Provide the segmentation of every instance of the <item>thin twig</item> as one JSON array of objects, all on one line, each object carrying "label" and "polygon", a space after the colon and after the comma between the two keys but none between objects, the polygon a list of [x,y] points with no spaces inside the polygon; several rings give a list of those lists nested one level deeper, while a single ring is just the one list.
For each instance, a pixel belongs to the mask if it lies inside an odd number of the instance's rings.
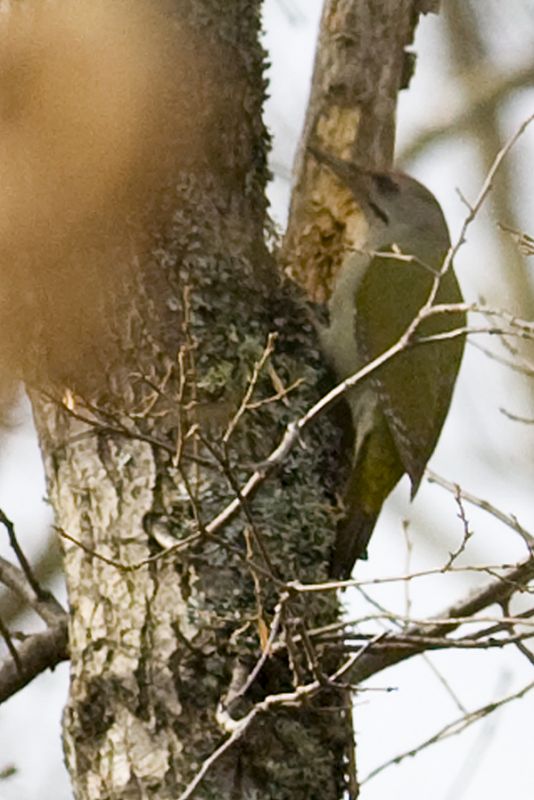
[{"label": "thin twig", "polygon": [[431,671],[442,686],[462,714],[468,713],[466,708],[457,694],[452,687],[450,683],[433,661],[426,653],[422,653],[421,658]]},{"label": "thin twig", "polygon": [[482,353],[488,358],[512,370],[528,377],[534,377],[534,365],[522,357],[520,358],[520,362],[516,361],[519,357],[517,353],[514,356],[514,360],[505,357],[484,346],[472,339],[469,341],[469,345]]},{"label": "thin twig", "polygon": [[425,749],[433,744],[456,735],[464,731],[467,727],[514,700],[520,699],[534,688],[534,682],[531,682],[520,690],[497,701],[485,705],[457,719],[445,726],[432,736],[411,749],[406,751],[387,761],[371,771],[361,782],[362,785],[369,781],[390,766],[398,764],[405,759],[418,754]]},{"label": "thin twig", "polygon": [[473,536],[473,532],[470,528],[466,513],[463,505],[461,487],[456,485],[454,496],[459,510],[458,517],[461,521],[463,526],[463,534],[462,541],[457,549],[450,553],[449,559],[443,568],[443,572],[449,571],[453,564],[464,551],[470,538]]},{"label": "thin twig", "polygon": [[[402,525],[406,547],[405,571],[408,575],[411,570],[411,561],[413,549],[413,543],[410,535],[409,524],[409,520],[403,520]],[[404,613],[406,617],[410,617],[412,604],[411,597],[411,582],[407,581],[404,585],[404,590],[405,604]]]},{"label": "thin twig", "polygon": [[[534,632],[527,632],[515,635],[510,635],[504,638],[481,638],[473,639],[469,637],[455,639],[451,638],[435,636],[425,636],[424,634],[410,635],[395,634],[391,633],[387,634],[382,642],[373,648],[373,652],[395,650],[402,648],[407,648],[412,650],[415,646],[422,649],[429,650],[455,649],[460,650],[476,650],[499,649],[522,642],[534,637]],[[354,647],[345,643],[353,637],[347,636],[343,643],[334,646],[348,653]],[[355,633],[354,637],[358,642],[367,639],[369,635]]]},{"label": "thin twig", "polygon": [[269,333],[266,345],[258,361],[254,364],[251,376],[239,407],[233,417],[229,422],[222,439],[224,444],[228,443],[239,422],[248,409],[250,401],[255,390],[262,371],[266,363],[274,351],[277,338],[277,333]]},{"label": "thin twig", "polygon": [[[215,762],[244,735],[258,714],[265,713],[275,707],[300,705],[306,699],[312,697],[320,691],[324,686],[316,680],[308,684],[299,686],[292,692],[269,695],[262,701],[258,703],[241,719],[233,722],[233,731],[227,740],[221,745],[203,762],[202,766],[193,779],[179,797],[178,800],[188,800],[193,794]],[[328,678],[329,685],[334,686],[345,673],[350,670],[363,654],[377,641],[384,635],[380,634],[371,641],[367,643],[355,654],[348,658],[342,666]],[[225,714],[225,722],[227,725],[227,719]]]},{"label": "thin twig", "polygon": [[4,585],[13,592],[25,603],[35,611],[47,625],[53,625],[60,619],[64,617],[66,613],[60,603],[55,599],[51,593],[44,593],[42,599],[38,598],[33,589],[29,584],[23,571],[0,556],[0,583]]},{"label": "thin twig", "polygon": [[224,705],[231,710],[231,704],[239,698],[244,696],[248,691],[256,679],[267,659],[271,654],[273,645],[280,629],[281,618],[284,605],[287,601],[289,595],[285,594],[280,599],[276,606],[266,645],[254,667],[251,671],[246,681],[232,697],[227,699]]},{"label": "thin twig", "polygon": [[[244,502],[251,499],[270,475],[279,469],[293,448],[301,441],[302,433],[320,417],[329,410],[352,388],[367,379],[378,370],[409,347],[419,346],[432,342],[455,338],[471,333],[502,333],[501,329],[488,327],[478,329],[467,327],[413,340],[409,338],[417,326],[411,325],[402,337],[386,351],[328,392],[300,418],[288,424],[279,444],[275,447],[259,468],[255,470],[234,498],[211,522],[206,525],[202,533],[196,533],[150,557],[132,565],[126,565],[101,555],[85,547],[87,553],[119,569],[134,571],[148,564],[167,557],[192,544],[204,536],[212,536],[232,521],[242,509]],[[106,426],[101,429],[98,423],[65,409],[69,413],[88,424],[95,426],[100,430],[108,430],[161,447],[175,456],[176,452],[174,448],[155,438],[131,432],[124,428]],[[419,318],[417,324],[428,316],[438,313],[449,313],[466,308],[474,308],[465,304],[433,306]],[[534,335],[534,323],[513,319],[514,324],[518,325],[517,335]],[[352,584],[345,582],[339,582],[329,588],[342,588]],[[80,544],[74,537],[70,537],[72,542]],[[496,314],[506,313],[489,309]],[[523,330],[525,326],[530,326],[529,331]]]},{"label": "thin twig", "polygon": [[4,640],[7,648],[14,663],[17,671],[21,675],[23,675],[24,671],[23,665],[9,630],[0,617],[0,634]]},{"label": "thin twig", "polygon": [[534,654],[523,642],[519,641],[515,643],[516,648],[525,656],[530,663],[534,666]]},{"label": "thin twig", "polygon": [[18,542],[13,524],[0,508],[0,523],[4,525],[8,534],[9,541],[11,546],[14,551],[21,568],[29,584],[34,592],[36,597],[40,600],[44,600],[48,599],[49,595],[40,585],[35,577],[28,561],[23,551]]},{"label": "thin twig", "polygon": [[521,416],[509,411],[503,407],[499,408],[500,413],[508,419],[514,422],[519,422],[523,424],[530,425],[534,425],[534,418],[530,417]]},{"label": "thin twig", "polygon": [[[501,604],[517,592],[526,590],[528,582],[534,578],[534,555],[509,571],[504,578],[495,579],[483,587],[474,591],[433,619],[424,621],[422,625],[414,624],[407,632],[411,634],[421,633],[426,636],[443,636],[454,631],[462,624],[474,624],[478,621],[503,622],[502,618],[497,620],[474,616],[490,606]],[[363,656],[351,678],[356,682],[360,682],[390,666],[418,654],[421,649],[414,646],[413,650],[386,654],[382,657]],[[518,624],[517,618],[510,618],[511,624]]]},{"label": "thin twig", "polygon": [[517,244],[521,253],[526,256],[534,255],[534,238],[525,232],[517,230],[502,223],[497,223],[498,227],[505,232],[511,235]]},{"label": "thin twig", "polygon": [[[212,535],[232,520],[241,510],[245,501],[251,498],[268,477],[284,462],[290,452],[300,440],[305,429],[335,404],[352,388],[363,381],[407,348],[431,342],[446,340],[473,333],[502,333],[502,329],[464,327],[431,336],[415,338],[416,332],[421,322],[430,316],[443,313],[452,313],[481,310],[472,304],[441,304],[433,306],[441,278],[448,270],[455,256],[465,241],[466,233],[491,190],[494,178],[504,158],[534,118],[534,113],[526,119],[498,153],[488,173],[477,198],[466,216],[455,244],[451,244],[438,275],[435,278],[427,300],[397,342],[360,370],[339,384],[313,406],[301,417],[288,425],[279,444],[273,450],[261,467],[253,473],[231,502],[205,528],[203,534],[195,534],[187,539],[136,565],[126,567],[104,557],[105,562],[126,569],[138,568],[159,558],[164,558],[196,540],[204,534]],[[489,309],[484,312],[497,315],[508,320],[509,325],[515,327],[515,335],[534,336],[534,323],[518,320],[505,312]],[[170,452],[175,456],[175,449],[153,438],[119,429],[120,433],[149,442]],[[94,425],[94,421],[78,417],[87,424]],[[61,404],[67,413],[74,412]],[[352,585],[344,581],[343,585]]]},{"label": "thin twig", "polygon": [[478,497],[460,488],[458,485],[447,480],[434,471],[427,469],[425,475],[430,483],[435,483],[448,491],[455,494],[458,492],[463,500],[485,511],[519,534],[530,549],[534,548],[534,537],[524,528],[520,524],[515,516],[507,514],[499,509],[488,501]]},{"label": "thin twig", "polygon": [[41,632],[27,636],[17,649],[22,669],[18,669],[11,657],[0,662],[0,703],[12,696],[45,670],[49,668],[53,669],[58,663],[68,658],[68,642],[67,619],[65,615],[65,619]]},{"label": "thin twig", "polygon": [[247,520],[256,546],[263,560],[264,566],[270,573],[272,579],[278,579],[278,575],[255,519],[249,502],[247,497],[243,497],[241,487],[239,481],[235,476],[230,462],[230,458],[226,447],[226,443],[222,443],[225,448],[224,452],[220,452],[207,438],[199,434],[202,442],[206,448],[218,463],[232,490],[235,494],[240,508],[243,512]]},{"label": "thin twig", "polygon": [[170,546],[166,548],[159,553],[133,563],[129,564],[110,558],[97,551],[89,547],[59,526],[53,526],[61,537],[71,542],[80,548],[88,555],[101,561],[106,564],[124,572],[134,572],[148,565],[175,554],[181,550],[186,548],[203,538],[203,533],[194,533]]}]

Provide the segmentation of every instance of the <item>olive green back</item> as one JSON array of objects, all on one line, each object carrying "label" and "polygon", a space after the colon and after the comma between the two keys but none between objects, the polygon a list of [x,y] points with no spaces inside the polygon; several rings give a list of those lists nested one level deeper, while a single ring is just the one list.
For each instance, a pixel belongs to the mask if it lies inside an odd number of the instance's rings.
[{"label": "olive green back", "polygon": [[[414,344],[380,368],[373,379],[382,410],[386,418],[401,460],[411,479],[413,496],[417,490],[427,462],[435,447],[448,411],[464,347],[464,336],[430,343]],[[359,287],[356,297],[356,333],[359,350],[366,361],[370,361],[394,344],[405,331],[429,297],[435,274],[421,264],[393,258],[374,257]],[[424,321],[418,329],[418,338],[456,329],[465,325],[465,316],[462,312],[436,315]],[[454,273],[451,267],[441,279],[435,303],[462,303],[462,295]]]}]

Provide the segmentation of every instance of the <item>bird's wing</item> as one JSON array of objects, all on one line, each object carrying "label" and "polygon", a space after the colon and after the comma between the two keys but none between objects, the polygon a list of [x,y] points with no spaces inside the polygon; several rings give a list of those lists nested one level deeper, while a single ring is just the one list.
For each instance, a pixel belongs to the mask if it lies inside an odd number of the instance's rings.
[{"label": "bird's wing", "polygon": [[[417,490],[427,462],[436,444],[449,407],[456,377],[461,361],[464,341],[462,337],[426,344],[415,344],[380,368],[373,379],[382,410],[387,420],[401,460],[412,482],[412,497]],[[377,255],[373,260],[359,287],[356,298],[356,333],[358,349],[366,361],[370,361],[394,344],[404,332],[428,298],[433,280],[433,273],[420,264]],[[426,320],[419,328],[419,336],[427,336],[465,326],[465,316],[461,313],[436,315]],[[462,303],[462,297],[454,272],[450,269],[442,278],[435,303]]]}]

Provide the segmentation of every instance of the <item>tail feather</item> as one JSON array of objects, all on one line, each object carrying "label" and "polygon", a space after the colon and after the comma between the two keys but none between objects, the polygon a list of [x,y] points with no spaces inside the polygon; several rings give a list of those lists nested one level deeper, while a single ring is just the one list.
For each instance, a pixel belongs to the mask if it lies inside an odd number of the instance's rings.
[{"label": "tail feather", "polygon": [[367,560],[367,546],[378,518],[378,514],[365,513],[362,509],[351,509],[350,518],[343,520],[338,528],[330,565],[330,574],[332,578],[344,580],[350,578],[355,563],[357,559]]}]

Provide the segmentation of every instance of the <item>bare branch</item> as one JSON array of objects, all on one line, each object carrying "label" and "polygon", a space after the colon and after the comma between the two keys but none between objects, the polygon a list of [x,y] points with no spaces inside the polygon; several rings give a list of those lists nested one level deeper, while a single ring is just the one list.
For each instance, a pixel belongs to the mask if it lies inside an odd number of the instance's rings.
[{"label": "bare branch", "polygon": [[0,556],[0,582],[13,592],[39,615],[47,625],[52,625],[65,615],[65,611],[61,605],[50,593],[41,591],[41,598],[37,597],[33,589],[29,584],[23,572],[5,559]]},{"label": "bare branch", "polygon": [[520,641],[515,643],[517,648],[527,659],[534,667],[534,653],[530,650],[528,648],[523,642]]},{"label": "bare branch", "polygon": [[3,524],[7,531],[10,544],[15,554],[26,579],[38,599],[47,599],[48,593],[44,592],[37,581],[21,547],[18,542],[13,524],[0,508],[0,523]]},{"label": "bare branch", "polygon": [[254,365],[251,377],[239,407],[234,415],[230,420],[222,439],[224,444],[228,443],[241,418],[246,412],[256,387],[262,371],[275,349],[275,344],[277,337],[276,333],[269,334],[267,343],[259,359]]},{"label": "bare branch", "polygon": [[5,642],[11,658],[19,674],[23,673],[23,667],[16,647],[13,641],[11,634],[9,630],[0,617],[0,632]]},{"label": "bare branch", "polygon": [[510,235],[516,243],[521,253],[526,256],[530,256],[534,255],[534,238],[526,233],[500,223],[498,223],[499,228]]},{"label": "bare branch", "polygon": [[519,534],[530,549],[534,548],[534,537],[520,525],[516,517],[501,511],[488,501],[480,498],[462,489],[458,485],[451,482],[431,470],[427,469],[426,474],[427,478],[430,483],[435,483],[448,491],[455,494],[459,492],[460,497],[467,502],[485,511]]},{"label": "bare branch", "polygon": [[467,714],[467,709],[447,679],[434,663],[432,659],[427,654],[423,653],[421,657],[424,662],[435,676],[459,710],[463,714]]},{"label": "bare branch", "polygon": [[[415,646],[430,650],[456,649],[460,650],[487,649],[499,649],[511,645],[516,645],[534,636],[534,632],[530,631],[522,634],[500,638],[488,637],[483,639],[467,637],[459,639],[435,636],[396,634],[391,633],[386,635],[383,640],[372,648],[372,652],[389,651],[405,648],[411,649]],[[343,642],[338,645],[345,653],[355,649],[344,642],[353,638],[360,641],[370,638],[369,634],[359,634],[346,635]],[[478,621],[474,618],[473,622]]]},{"label": "bare branch", "polygon": [[[212,753],[204,762],[200,770],[177,800],[188,800],[193,794],[215,762],[244,735],[258,714],[267,712],[276,707],[298,705],[317,694],[325,686],[320,682],[316,680],[308,684],[299,686],[292,692],[269,695],[262,701],[256,704],[246,715],[237,721],[230,718],[225,709],[219,708],[218,718],[222,727],[231,732],[229,738]],[[384,635],[380,634],[361,648],[353,655],[334,673],[328,677],[328,683],[333,687],[347,671],[349,671],[370,646]]]},{"label": "bare branch", "polygon": [[37,676],[47,669],[52,669],[58,664],[68,658],[67,646],[68,642],[67,622],[66,617],[63,621],[59,621],[45,631],[34,634],[25,639],[17,649],[18,659],[16,663],[9,655],[0,664],[0,704],[21,689]]},{"label": "bare branch", "polygon": [[463,504],[462,499],[461,489],[458,484],[455,489],[455,500],[459,509],[458,516],[462,523],[463,529],[463,537],[459,547],[455,551],[450,554],[450,558],[443,568],[445,572],[448,571],[458,557],[464,552],[469,540],[473,535],[473,532],[470,527]]},{"label": "bare branch", "polygon": [[[475,614],[492,605],[501,604],[518,591],[524,590],[529,580],[534,579],[534,555],[533,555],[500,578],[477,590],[445,611],[436,618],[428,620],[420,626],[414,625],[406,632],[415,636],[443,636],[453,631],[466,621],[476,622],[481,620],[473,619]],[[365,654],[360,660],[351,679],[358,683],[390,666],[420,653],[425,648],[414,645],[413,650],[405,650],[381,655]]]}]

